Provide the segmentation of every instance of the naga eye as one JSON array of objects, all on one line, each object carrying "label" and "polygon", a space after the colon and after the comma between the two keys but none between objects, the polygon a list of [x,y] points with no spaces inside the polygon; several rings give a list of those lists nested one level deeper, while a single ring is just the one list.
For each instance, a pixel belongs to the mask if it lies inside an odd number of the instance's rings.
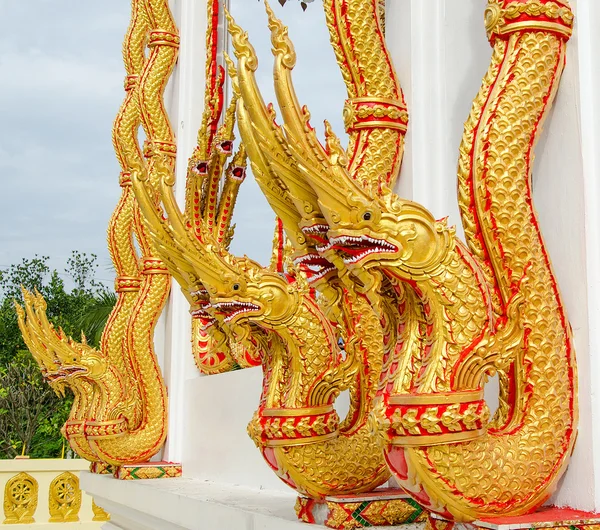
[{"label": "naga eye", "polygon": [[240,285],[236,283],[232,287],[234,291],[238,291],[240,289]]},{"label": "naga eye", "polygon": [[363,220],[367,221],[371,220],[372,214],[369,212],[365,212],[363,215]]}]

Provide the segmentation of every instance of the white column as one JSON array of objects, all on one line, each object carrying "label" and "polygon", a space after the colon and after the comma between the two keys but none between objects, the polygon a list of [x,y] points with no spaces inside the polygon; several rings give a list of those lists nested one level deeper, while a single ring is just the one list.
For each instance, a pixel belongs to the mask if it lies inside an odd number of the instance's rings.
[{"label": "white column", "polygon": [[[600,99],[598,95],[600,90],[600,36],[597,31],[600,23],[600,5],[597,0],[572,0],[577,15],[574,47],[578,54],[570,56],[570,67],[579,70],[579,82],[576,86],[579,113],[573,118],[579,122],[581,133],[577,140],[581,142],[582,160],[582,192],[581,211],[583,234],[586,252],[579,264],[576,255],[570,265],[583,274],[579,281],[586,281],[586,296],[576,301],[577,305],[584,305],[586,310],[585,320],[573,324],[578,356],[580,388],[580,404],[581,408],[579,438],[574,455],[573,474],[566,477],[564,485],[557,498],[558,502],[572,503],[585,494],[587,505],[596,512],[600,510],[600,395],[594,388],[600,378],[600,175]],[[569,170],[563,173],[564,180],[572,178]],[[562,243],[568,247],[568,240]]]},{"label": "white column", "polygon": [[[580,72],[581,82],[580,88],[583,159],[584,168],[585,208],[587,247],[587,278],[589,321],[589,350],[591,354],[590,379],[593,384],[597,384],[600,379],[600,182],[600,55],[600,36],[598,32],[600,25],[600,4],[595,0],[578,0],[579,10]],[[591,425],[595,451],[593,457],[595,511],[600,511],[600,421],[600,393],[592,392]]]},{"label": "white column", "polygon": [[[204,100],[206,40],[205,32],[207,11],[206,3],[193,0],[171,0],[171,8],[180,32],[181,44],[177,65],[165,97],[177,143],[176,178],[177,185],[175,191],[179,204],[183,205],[185,201],[185,184],[188,160],[197,142],[197,134],[201,123]],[[191,352],[191,322],[188,303],[181,292],[179,285],[173,280],[172,290],[165,316],[166,322],[166,343],[163,370],[169,394],[169,415],[168,436],[163,455],[163,459],[175,462],[183,462],[183,442],[186,435],[184,410],[185,406],[184,390],[186,378],[199,376]]]},{"label": "white column", "polygon": [[[579,20],[568,49],[568,63],[556,102],[537,147],[534,171],[534,195],[543,231],[573,329],[579,368],[580,411],[579,436],[570,466],[552,503],[587,510],[600,510],[600,396],[591,389],[600,376],[600,205],[598,181],[600,177],[600,61],[598,57],[600,38],[595,29],[600,25],[600,6],[597,0],[570,0]],[[389,0],[386,19],[388,43],[407,99],[410,117],[407,149],[398,191],[403,196],[424,204],[439,218],[448,215],[452,224],[460,225],[456,192],[456,172],[459,146],[472,101],[480,86],[491,56],[483,22],[485,0]]]},{"label": "white column", "polygon": [[490,49],[484,30],[482,2],[475,0],[463,0],[459,7],[451,0],[389,0],[386,17],[387,37],[392,55],[407,101],[410,119],[406,150],[398,191],[401,196],[412,199],[428,207],[437,218],[449,216],[451,224],[461,225],[456,197],[456,171],[462,127],[489,61]]}]

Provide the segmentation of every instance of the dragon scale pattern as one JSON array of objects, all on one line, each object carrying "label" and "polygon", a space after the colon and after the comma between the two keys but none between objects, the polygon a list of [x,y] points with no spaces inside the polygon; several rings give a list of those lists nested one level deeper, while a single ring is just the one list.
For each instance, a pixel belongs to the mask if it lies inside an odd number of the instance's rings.
[{"label": "dragon scale pattern", "polygon": [[[134,376],[139,386],[141,409],[139,423],[132,425],[128,435],[122,438],[95,438],[91,447],[107,462],[117,464],[127,461],[133,463],[146,461],[158,452],[166,437],[167,405],[166,389],[154,350],[153,336],[155,326],[167,300],[170,289],[170,276],[158,256],[144,225],[138,220],[136,224],[136,234],[142,253],[141,285],[139,294],[128,321],[125,342],[130,355]],[[162,0],[146,0],[144,4],[150,25],[150,33],[148,43],[150,54],[140,79],[138,96],[142,125],[146,134],[148,144],[152,147],[149,154],[148,172],[152,180],[157,143],[162,151],[167,150],[172,160],[175,153],[174,137],[164,105],[164,90],[175,64],[179,41],[176,28],[167,3]],[[175,170],[173,161],[171,171]]]},{"label": "dragon scale pattern", "polygon": [[[524,326],[530,330],[522,362],[519,386],[524,385],[531,390],[515,408],[522,408],[519,428],[513,434],[503,430],[459,447],[443,446],[422,450],[409,450],[409,459],[415,462],[417,468],[425,468],[448,488],[448,476],[460,477],[452,486],[474,506],[486,505],[485,515],[513,510],[525,511],[549,497],[548,489],[562,472],[574,441],[576,413],[572,399],[564,399],[575,394],[574,362],[570,332],[531,202],[530,164],[534,138],[555,94],[564,60],[565,40],[552,34],[526,33],[513,35],[508,43],[506,56],[514,59],[504,69],[496,84],[497,95],[487,109],[488,128],[477,141],[488,141],[495,148],[489,150],[487,158],[480,157],[476,174],[482,179],[477,183],[479,216],[483,226],[495,225],[494,239],[489,237],[500,284],[506,293],[510,285],[530,268],[522,288],[525,301],[523,312]],[[520,99],[538,102],[528,113],[519,112],[526,105],[514,103]],[[524,85],[533,93],[522,94]],[[511,129],[507,131],[505,123],[511,123]],[[515,157],[515,149],[523,155]],[[487,209],[483,201],[492,203]],[[502,259],[496,257],[502,251]]]},{"label": "dragon scale pattern", "polygon": [[[565,469],[577,434],[577,376],[570,328],[533,206],[531,176],[535,146],[558,89],[574,16],[566,0],[489,0],[484,19],[493,50],[490,64],[465,126],[458,167],[458,199],[467,242],[465,246],[445,220],[437,221],[425,208],[390,191],[400,172],[409,113],[382,34],[381,0],[324,0],[331,43],[349,95],[343,113],[350,144],[345,150],[326,122],[324,145],[309,124],[309,110],[299,104],[291,78],[296,56],[286,28],[266,6],[275,60],[275,92],[284,124],[278,126],[274,107],[264,104],[255,75],[259,63],[247,35],[226,12],[238,67],[226,56],[234,94],[230,107],[223,113],[224,69],[216,63],[220,2],[208,1],[208,16],[205,108],[197,146],[188,164],[185,210],[180,209],[174,196],[176,143],[164,102],[165,88],[177,61],[179,37],[167,0],[132,0],[131,23],[125,40],[126,96],[113,127],[113,141],[121,169],[121,196],[109,224],[109,248],[117,273],[118,302],[106,326],[99,351],[67,337],[48,322],[42,297],[24,292],[25,308],[17,307],[20,328],[44,375],[58,392],[71,386],[76,398],[64,431],[79,455],[115,465],[146,461],[158,452],[166,437],[167,395],[152,343],[157,320],[168,299],[172,274],[191,306],[193,354],[201,372],[215,373],[262,364],[263,386],[258,408],[247,429],[271,469],[296,491],[313,498],[369,492],[387,480],[391,470],[404,490],[425,508],[449,520],[462,521],[528,513],[545,503]],[[271,267],[230,255],[232,212],[248,157],[262,191],[278,217]],[[493,420],[482,392],[488,376],[500,373],[500,408]],[[341,422],[334,408],[335,399],[346,390],[350,395],[350,412]],[[235,116],[244,145],[233,154]],[[140,124],[147,139],[142,150],[136,138]]]},{"label": "dragon scale pattern", "polygon": [[[76,451],[86,459],[117,465],[147,461],[159,451],[166,437],[167,405],[166,390],[154,350],[153,337],[156,323],[167,300],[170,289],[170,275],[159,258],[141,216],[133,190],[132,173],[145,164],[137,138],[138,129],[142,124],[146,133],[149,174],[155,175],[156,158],[166,152],[172,161],[175,154],[174,138],[163,103],[163,93],[177,57],[178,35],[166,0],[133,0],[130,25],[125,38],[123,55],[127,76],[125,82],[126,98],[116,118],[113,130],[113,145],[122,170],[120,178],[122,193],[109,225],[108,235],[109,249],[117,273],[116,286],[118,300],[104,330],[99,351],[74,341],[55,329],[47,320],[45,303],[40,296],[25,293],[25,311],[17,307],[21,330],[28,346],[52,385],[59,391],[69,385],[75,394],[74,406],[63,430]],[[134,244],[134,235],[142,252],[139,257]],[[146,46],[150,48],[149,57],[145,55]]]},{"label": "dragon scale pattern", "polygon": [[[384,42],[378,14],[381,8],[378,1],[362,2],[328,0],[323,3],[332,46],[346,86],[349,99],[344,110],[344,116],[349,137],[348,153],[350,173],[359,181],[371,185],[385,185],[391,187],[398,176],[404,150],[404,140],[408,119],[405,100],[386,46],[381,44]],[[378,123],[365,128],[355,129],[353,124],[357,112],[367,113],[374,121],[393,112],[396,120],[402,124],[400,129],[383,127]],[[369,106],[358,111],[352,103],[358,98],[364,98],[370,102]],[[384,104],[394,101],[397,106],[391,109]]]},{"label": "dragon scale pattern", "polygon": [[491,266],[505,306],[516,293],[522,295],[521,318],[525,333],[522,351],[514,359],[511,373],[513,394],[505,393],[509,410],[505,411],[505,424],[470,442],[426,447],[391,447],[386,457],[403,485],[425,506],[450,518],[464,520],[500,515],[527,513],[544,502],[551,494],[565,469],[574,443],[577,418],[575,362],[569,326],[539,228],[531,194],[531,169],[535,141],[555,96],[565,60],[566,37],[551,32],[521,31],[511,34],[507,41],[496,39],[491,71],[485,79],[472,114],[481,116],[474,132],[467,124],[464,145],[472,144],[471,179],[459,178],[459,195],[464,198],[472,194],[472,207],[463,209],[463,214],[476,220],[481,236],[470,237],[472,246],[481,248],[489,277]]},{"label": "dragon scale pattern", "polygon": [[[307,109],[299,109],[289,77],[276,68],[275,85],[285,124],[277,142],[290,153],[301,175],[288,190],[296,204],[305,198],[317,205],[328,229],[320,252],[336,266],[343,285],[356,280],[356,290],[365,294],[382,320],[386,349],[374,414],[386,441],[385,458],[404,489],[424,506],[452,520],[465,521],[500,515],[519,515],[539,507],[551,494],[565,468],[574,442],[577,417],[575,365],[569,327],[539,228],[531,196],[531,172],[535,143],[557,90],[564,64],[566,43],[572,31],[573,16],[567,2],[546,0],[489,0],[485,22],[494,49],[489,69],[466,126],[459,162],[459,199],[470,253],[444,221],[436,221],[423,206],[399,198],[381,183],[358,178],[341,153],[339,140],[326,128],[326,147],[320,151],[313,130],[306,126]],[[351,97],[356,97],[360,74],[344,61],[352,38],[332,33],[332,43]],[[482,392],[486,377],[496,372],[502,377],[501,409],[492,423]],[[352,11],[342,0],[329,6],[328,23],[337,24],[335,17]],[[242,89],[244,105],[250,113],[259,97]],[[267,145],[264,154],[277,165],[277,158]],[[244,80],[242,53],[238,53],[240,76]],[[352,3],[352,7],[372,5],[367,0]],[[360,65],[360,59],[348,54],[348,62]],[[396,340],[395,350],[388,347],[392,337]],[[372,11],[367,26],[377,20]],[[351,140],[351,153],[359,144]],[[338,265],[343,262],[349,277]]]}]

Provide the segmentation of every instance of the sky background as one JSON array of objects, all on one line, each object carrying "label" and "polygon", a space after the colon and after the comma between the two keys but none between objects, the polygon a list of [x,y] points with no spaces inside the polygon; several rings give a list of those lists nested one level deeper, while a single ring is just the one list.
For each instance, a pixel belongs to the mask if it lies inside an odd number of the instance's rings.
[{"label": "sky background", "polygon": [[[113,277],[106,245],[106,227],[120,193],[118,182],[119,168],[112,149],[111,136],[112,122],[124,96],[121,45],[129,20],[130,3],[126,0],[105,0],[98,2],[74,0],[1,0],[0,18],[4,23],[0,38],[0,181],[2,185],[0,203],[3,219],[0,229],[0,269],[36,254],[49,256],[54,267],[62,271],[72,250],[97,254],[99,259],[99,278],[111,282]],[[322,8],[317,1],[303,13],[297,0],[292,0],[284,7],[272,1],[274,8],[288,26],[299,56],[295,77],[301,102],[309,105],[315,126],[321,131],[323,118],[331,120],[337,133],[343,135],[342,114],[345,90],[330,47]],[[232,250],[239,254],[245,253],[265,263],[269,260],[274,216],[251,177],[242,187],[235,217],[237,228]],[[248,30],[261,62],[258,78],[267,100],[274,98],[272,88],[272,59],[264,9],[261,3],[249,0],[231,0],[231,10],[238,23]]]}]

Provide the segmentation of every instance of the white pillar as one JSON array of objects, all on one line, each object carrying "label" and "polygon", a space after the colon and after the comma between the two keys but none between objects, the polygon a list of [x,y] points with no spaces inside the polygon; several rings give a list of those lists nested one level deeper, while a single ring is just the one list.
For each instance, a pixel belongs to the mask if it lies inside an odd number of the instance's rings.
[{"label": "white pillar", "polygon": [[[581,408],[580,435],[573,462],[579,469],[566,478],[563,490],[559,493],[558,500],[569,504],[584,494],[583,487],[589,491],[584,495],[593,499],[592,510],[600,511],[600,409],[600,394],[594,389],[600,378],[600,157],[600,58],[598,54],[600,47],[600,36],[597,31],[600,23],[600,5],[597,0],[572,0],[577,15],[575,39],[578,54],[571,57],[571,67],[579,69],[579,82],[576,86],[579,112],[574,118],[579,122],[581,130],[580,140],[582,153],[582,220],[585,242],[585,255],[581,266],[584,270],[581,280],[586,282],[586,297],[575,302],[587,308],[586,320],[573,325],[578,351]],[[591,478],[581,485],[577,472],[584,473]],[[588,359],[581,359],[587,349]],[[571,176],[567,171],[563,176],[567,179]],[[573,259],[572,265],[577,265]]]},{"label": "white pillar", "polygon": [[[176,174],[176,196],[180,206],[185,204],[185,184],[188,160],[197,144],[197,134],[201,123],[204,101],[206,40],[205,33],[207,12],[206,3],[193,0],[171,0],[171,8],[180,32],[181,42],[178,61],[165,97],[172,125],[175,132],[177,145]],[[166,342],[163,372],[168,389],[169,401],[169,414],[168,437],[163,453],[163,459],[180,463],[183,459],[183,442],[186,436],[184,411],[185,405],[185,380],[189,377],[197,377],[198,373],[194,363],[191,351],[191,322],[188,303],[181,292],[179,285],[173,280],[172,290],[165,316],[166,322]]]},{"label": "white pillar", "polygon": [[456,169],[463,124],[467,117],[473,100],[489,62],[490,48],[484,31],[482,2],[475,0],[460,1],[460,8],[451,0],[388,0],[386,19],[386,33],[389,46],[407,101],[410,119],[404,160],[398,191],[401,196],[412,199],[426,206],[438,218],[449,216],[449,222],[461,227],[456,194]]}]

